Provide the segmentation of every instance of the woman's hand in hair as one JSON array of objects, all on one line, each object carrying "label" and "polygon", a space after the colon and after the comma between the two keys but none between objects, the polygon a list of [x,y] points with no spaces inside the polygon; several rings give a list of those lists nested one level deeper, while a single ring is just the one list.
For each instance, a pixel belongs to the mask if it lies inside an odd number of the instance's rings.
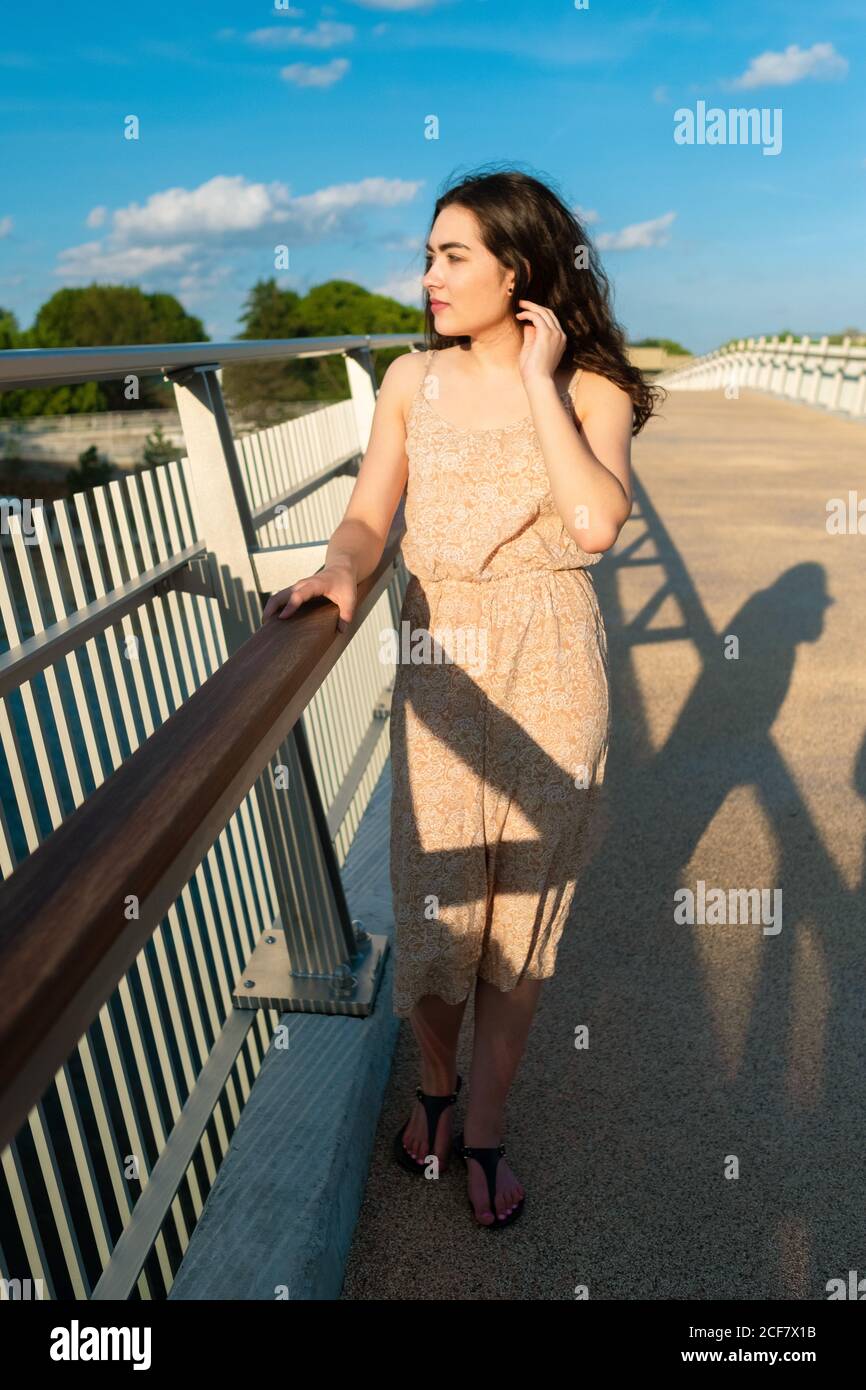
[{"label": "woman's hand in hair", "polygon": [[515,316],[518,320],[524,319],[524,341],[519,360],[519,367],[525,386],[540,380],[552,380],[568,341],[555,315],[550,309],[522,298],[519,302],[521,309]]}]

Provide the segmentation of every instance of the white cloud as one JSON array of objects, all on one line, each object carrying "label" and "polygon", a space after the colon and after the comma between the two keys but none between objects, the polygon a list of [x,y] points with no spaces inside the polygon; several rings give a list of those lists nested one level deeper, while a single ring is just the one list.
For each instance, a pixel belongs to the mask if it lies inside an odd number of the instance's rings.
[{"label": "white cloud", "polygon": [[374,288],[373,293],[393,298],[402,304],[419,309],[423,308],[423,288],[421,283],[422,273],[419,269],[418,274],[392,278]]},{"label": "white cloud", "polygon": [[663,245],[668,241],[667,230],[677,215],[675,212],[669,212],[656,219],[627,226],[618,232],[602,233],[595,238],[596,246],[601,250],[631,250]]},{"label": "white cloud", "polygon": [[830,78],[847,75],[849,63],[836,52],[832,43],[817,43],[805,51],[795,44],[791,44],[782,52],[768,51],[752,59],[746,72],[731,82],[733,88],[751,88],[770,85],[789,85],[807,78]]},{"label": "white cloud", "polygon": [[293,196],[284,182],[250,183],[241,175],[214,177],[194,189],[173,188],[151,195],[143,205],[133,203],[112,213],[110,229],[104,238],[69,248],[60,253],[55,274],[69,279],[137,279],[145,276],[162,285],[184,274],[195,275],[197,288],[208,288],[213,280],[201,281],[202,274],[214,275],[209,257],[218,255],[223,266],[232,252],[252,245],[269,251],[277,241],[293,247],[318,243],[325,237],[358,232],[357,214],[365,208],[384,209],[412,201],[424,182],[372,177],[349,183],[331,185],[307,194]]},{"label": "white cloud", "polygon": [[334,232],[338,230],[345,215],[361,206],[367,205],[379,208],[396,206],[411,201],[423,185],[423,181],[411,181],[373,177],[355,183],[332,185],[307,195],[300,195],[292,200],[292,213],[296,224],[310,238]]},{"label": "white cloud", "polygon": [[242,175],[218,175],[193,189],[173,188],[151,195],[143,206],[135,203],[114,212],[112,237],[120,242],[147,241],[168,242],[190,236],[222,236],[259,231],[269,226],[314,237],[335,230],[335,216],[362,206],[391,207],[411,201],[424,184],[420,181],[371,177],[353,182],[330,185],[311,193],[292,196],[287,185],[277,180],[268,184],[249,183]]},{"label": "white cloud", "polygon": [[199,303],[207,303],[213,296],[219,287],[232,273],[231,267],[221,263],[211,266],[202,262],[180,277],[177,285],[178,293],[182,295],[185,306],[193,307]]},{"label": "white cloud", "polygon": [[151,195],[143,206],[134,203],[113,213],[113,235],[124,241],[165,241],[190,235],[201,236],[256,230],[270,223],[284,220],[290,199],[288,188],[282,183],[249,183],[240,175],[214,177],[192,190],[176,187]]},{"label": "white cloud", "polygon": [[278,48],[300,46],[319,48],[327,48],[352,41],[356,33],[354,26],[330,21],[320,21],[314,29],[306,29],[300,26],[294,26],[287,28],[283,26],[262,28],[254,31],[247,35],[246,42],[269,48]]},{"label": "white cloud", "polygon": [[326,65],[316,66],[303,63],[290,64],[280,70],[280,77],[302,87],[329,87],[342,78],[350,67],[349,60],[342,58],[336,58]]},{"label": "white cloud", "polygon": [[85,224],[91,228],[97,228],[103,225],[106,219],[107,213],[107,208],[103,205],[98,205],[93,208],[87,216]]},{"label": "white cloud", "polygon": [[597,211],[593,209],[585,209],[578,205],[574,205],[573,210],[578,219],[586,225],[593,225],[599,221],[599,215]]},{"label": "white cloud", "polygon": [[55,273],[66,279],[90,279],[96,277],[111,279],[137,279],[155,271],[183,267],[193,253],[199,249],[193,243],[168,246],[135,246],[112,248],[99,241],[93,241],[60,252]]},{"label": "white cloud", "polygon": [[0,217],[0,237],[5,237],[10,234],[13,226],[13,220],[11,215]]}]

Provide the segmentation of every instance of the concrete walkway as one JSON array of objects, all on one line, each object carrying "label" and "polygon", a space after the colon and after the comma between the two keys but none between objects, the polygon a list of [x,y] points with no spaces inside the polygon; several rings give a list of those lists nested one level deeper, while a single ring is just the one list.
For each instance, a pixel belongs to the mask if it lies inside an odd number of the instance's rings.
[{"label": "concrete walkway", "polygon": [[[556,977],[546,985],[510,1101],[506,1138],[513,1167],[529,1191],[522,1221],[495,1236],[472,1227],[460,1162],[437,1183],[412,1180],[391,1162],[390,1139],[407,1116],[419,1073],[410,1025],[402,1024],[343,1291],[346,1299],[572,1299],[579,1285],[594,1299],[824,1299],[826,1280],[866,1269],[864,1120],[866,933],[864,854],[866,838],[866,536],[826,534],[826,502],[856,489],[866,497],[866,425],[748,390],[732,401],[718,392],[674,392],[635,443],[636,504],[616,547],[593,572],[609,633],[614,726],[609,772],[613,819],[604,847],[587,872],[562,943]],[[705,887],[782,890],[782,928],[775,934],[757,922],[676,924],[674,892]],[[473,1017],[469,1001],[458,1065],[468,1085]],[[588,1026],[589,1049],[575,1050],[575,1028]],[[739,659],[725,660],[725,638],[739,638]]]}]

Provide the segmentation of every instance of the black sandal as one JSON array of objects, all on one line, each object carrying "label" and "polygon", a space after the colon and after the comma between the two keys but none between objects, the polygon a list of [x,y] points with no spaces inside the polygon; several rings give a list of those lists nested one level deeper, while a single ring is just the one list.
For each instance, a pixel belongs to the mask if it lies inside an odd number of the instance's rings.
[{"label": "black sandal", "polygon": [[[458,1073],[455,1092],[444,1095],[437,1095],[424,1092],[419,1085],[416,1089],[416,1095],[423,1105],[426,1114],[428,1127],[428,1157],[433,1156],[436,1133],[439,1120],[444,1109],[455,1102],[462,1084],[462,1078]],[[403,1169],[417,1176],[424,1176],[426,1168],[426,1161],[418,1163],[403,1147],[403,1137],[409,1123],[408,1119],[395,1136],[393,1150],[395,1159]]]},{"label": "black sandal", "polygon": [[463,1129],[453,1142],[454,1151],[462,1158],[468,1172],[468,1158],[474,1158],[480,1163],[487,1179],[490,1209],[494,1216],[494,1221],[488,1224],[478,1220],[472,1199],[468,1198],[475,1224],[479,1227],[489,1230],[505,1228],[519,1218],[524,1208],[525,1197],[521,1198],[511,1213],[502,1220],[497,1212],[495,1203],[496,1193],[496,1176],[499,1160],[506,1152],[505,1144],[483,1148],[463,1145]]}]

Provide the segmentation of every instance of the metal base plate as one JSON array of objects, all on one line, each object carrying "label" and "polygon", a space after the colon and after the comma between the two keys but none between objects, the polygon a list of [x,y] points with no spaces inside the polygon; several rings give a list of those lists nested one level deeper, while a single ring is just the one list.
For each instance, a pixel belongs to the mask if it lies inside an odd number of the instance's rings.
[{"label": "metal base plate", "polygon": [[373,1012],[389,943],[388,936],[367,934],[356,956],[347,961],[338,974],[323,976],[298,975],[291,972],[284,931],[278,927],[266,931],[255,948],[244,972],[232,989],[232,999],[236,1009],[274,1008],[282,1012],[318,1012],[366,1017]]}]

